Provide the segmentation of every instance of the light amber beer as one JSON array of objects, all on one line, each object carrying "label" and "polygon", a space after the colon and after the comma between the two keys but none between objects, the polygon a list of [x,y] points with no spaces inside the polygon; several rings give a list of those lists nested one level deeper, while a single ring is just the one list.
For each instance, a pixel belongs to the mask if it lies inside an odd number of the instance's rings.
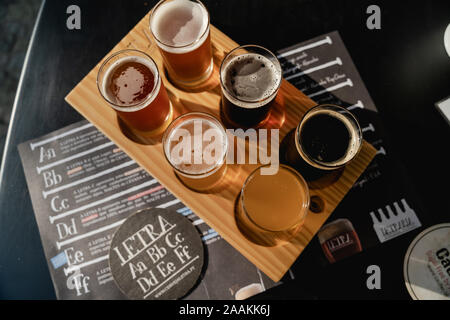
[{"label": "light amber beer", "polygon": [[176,84],[190,87],[198,85],[208,79],[212,73],[213,69],[213,61],[212,57],[210,33],[209,14],[205,7],[200,1],[182,0],[163,0],[158,3],[153,10],[150,17],[150,29],[156,41],[161,53],[170,78]]},{"label": "light amber beer", "polygon": [[145,53],[135,50],[124,50],[114,54],[105,61],[99,70],[97,81],[98,89],[103,97],[116,111],[121,119],[129,126],[131,130],[146,136],[154,136],[162,133],[167,127],[172,119],[172,107],[155,62]]},{"label": "light amber beer", "polygon": [[221,65],[220,70],[220,77],[222,92],[222,99],[221,110],[222,116],[226,122],[231,124],[235,127],[242,128],[256,127],[263,124],[268,117],[278,92],[282,80],[281,67],[279,62],[273,53],[262,47],[254,45],[246,45],[233,50],[226,56]]},{"label": "light amber beer", "polygon": [[207,191],[218,185],[226,172],[226,159],[228,147],[228,141],[225,129],[219,121],[211,115],[199,112],[192,112],[183,115],[174,120],[167,129],[163,137],[163,147],[166,158],[175,171],[180,180],[189,188],[196,191]]},{"label": "light amber beer", "polygon": [[308,185],[299,173],[290,167],[285,165],[280,165],[278,172],[274,175],[262,175],[261,170],[264,166],[257,169],[248,177],[242,188],[239,202],[237,210],[237,222],[241,231],[251,239],[270,245],[277,245],[290,240],[299,231],[305,220],[309,207],[310,199]]}]

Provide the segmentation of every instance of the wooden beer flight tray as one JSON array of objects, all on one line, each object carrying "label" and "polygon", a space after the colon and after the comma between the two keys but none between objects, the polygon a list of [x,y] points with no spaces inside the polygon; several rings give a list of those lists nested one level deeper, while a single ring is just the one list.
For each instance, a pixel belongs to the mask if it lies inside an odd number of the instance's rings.
[{"label": "wooden beer flight tray", "polygon": [[[213,26],[211,26],[211,36],[214,59],[214,74],[200,92],[187,92],[172,85],[165,75],[162,59],[156,45],[150,37],[149,24],[149,14],[147,14],[102,60],[66,97],[66,101],[94,125],[141,166],[146,170],[227,241],[275,282],[280,280],[330,215],[374,157],[377,151],[365,141],[359,154],[346,168],[338,180],[322,189],[312,189],[310,193],[321,197],[324,202],[324,209],[318,215],[310,211],[303,227],[293,240],[285,245],[272,247],[255,244],[242,235],[236,225],[234,213],[235,201],[245,180],[258,165],[229,165],[226,177],[228,186],[219,192],[205,194],[192,191],[185,187],[176,177],[173,170],[164,157],[161,143],[157,141],[137,141],[126,134],[114,111],[101,96],[97,89],[96,80],[97,74],[102,62],[112,53],[128,48],[140,49],[150,55],[157,64],[175,111],[174,116],[190,111],[201,111],[213,114],[220,119],[219,110],[221,95],[218,73],[220,63],[227,53],[239,45]],[[317,104],[283,79],[269,127],[280,128],[280,141],[290,130],[296,126],[304,113]]]}]

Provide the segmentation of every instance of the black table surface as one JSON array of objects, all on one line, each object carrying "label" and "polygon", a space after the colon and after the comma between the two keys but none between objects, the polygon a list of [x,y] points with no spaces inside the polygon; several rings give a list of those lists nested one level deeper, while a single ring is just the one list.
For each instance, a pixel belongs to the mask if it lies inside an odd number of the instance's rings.
[{"label": "black table surface", "polygon": [[[256,43],[275,51],[334,30],[339,31],[378,109],[394,148],[415,186],[432,224],[449,221],[450,205],[448,189],[450,156],[448,152],[450,128],[434,107],[436,102],[450,95],[450,58],[445,51],[443,37],[445,28],[450,22],[450,1],[423,1],[419,4],[397,1],[377,2],[381,10],[381,30],[369,30],[366,26],[367,8],[373,1],[276,0],[203,0],[210,12],[212,23],[239,44]],[[157,2],[136,0],[104,1],[46,0],[42,7],[30,45],[17,95],[1,169],[0,194],[0,299],[54,299],[55,295],[50,277],[17,148],[20,143],[46,134],[82,119],[80,115],[64,101],[64,97],[96,64],[150,9]],[[307,251],[293,266],[297,276],[295,280],[267,291],[257,297],[269,299],[323,298],[332,299],[409,299],[403,280],[403,259],[409,244],[418,232],[413,232],[340,262],[325,270],[315,270],[309,267]],[[66,26],[67,6],[77,4],[81,9],[81,30],[68,30]],[[366,285],[368,265],[378,265],[381,270],[381,290],[369,290]]]}]

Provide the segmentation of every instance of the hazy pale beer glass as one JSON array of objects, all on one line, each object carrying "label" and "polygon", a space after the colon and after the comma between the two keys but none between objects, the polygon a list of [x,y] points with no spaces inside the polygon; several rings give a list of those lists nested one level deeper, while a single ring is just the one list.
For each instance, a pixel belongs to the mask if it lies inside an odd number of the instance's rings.
[{"label": "hazy pale beer glass", "polygon": [[342,168],[355,158],[361,148],[362,142],[362,132],[358,122],[351,112],[342,107],[334,105],[319,105],[309,110],[304,116],[297,127],[294,134],[288,143],[285,157],[288,164],[296,169],[308,180],[314,180],[322,176],[331,171]]},{"label": "hazy pale beer glass", "polygon": [[228,147],[228,141],[225,129],[221,123],[214,117],[206,113],[198,112],[192,112],[183,115],[174,120],[167,129],[163,137],[163,143],[164,153],[166,158],[175,171],[180,180],[189,188],[198,191],[207,191],[217,186],[226,172],[226,159]]},{"label": "hazy pale beer glass", "polygon": [[237,48],[231,51],[224,59],[220,68],[220,77],[222,92],[222,115],[225,119],[225,121],[232,124],[236,127],[242,128],[255,127],[262,124],[269,117],[272,106],[277,94],[282,81],[282,72],[280,63],[274,54],[268,50],[260,46],[254,45],[245,45]]},{"label": "hazy pale beer glass", "polygon": [[270,245],[276,245],[291,240],[300,229],[304,222],[308,212],[310,200],[308,185],[300,174],[289,166],[284,165],[280,165],[278,172],[274,175],[263,175],[261,170],[264,166],[258,168],[252,172],[245,182],[242,188],[237,208],[237,214],[236,218],[239,229],[251,239]]},{"label": "hazy pale beer glass", "polygon": [[156,41],[161,53],[170,78],[177,84],[190,87],[198,85],[208,79],[212,73],[213,69],[213,64],[210,35],[210,27],[209,14],[206,8],[200,1],[194,0],[163,0],[158,3],[153,10],[150,17],[150,29]]},{"label": "hazy pale beer glass", "polygon": [[98,88],[102,96],[115,110],[121,119],[129,126],[131,130],[146,136],[154,136],[163,133],[172,120],[173,113],[171,104],[156,65],[152,58],[143,52],[136,50],[123,50],[112,55],[102,64],[97,77],[97,82]]}]

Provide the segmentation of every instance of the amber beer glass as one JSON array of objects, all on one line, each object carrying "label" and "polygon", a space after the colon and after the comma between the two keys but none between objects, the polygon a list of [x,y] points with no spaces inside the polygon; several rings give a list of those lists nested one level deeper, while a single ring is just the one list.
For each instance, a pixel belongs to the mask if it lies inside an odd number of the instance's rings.
[{"label": "amber beer glass", "polygon": [[136,50],[127,49],[113,54],[101,65],[97,78],[97,83],[100,93],[132,131],[145,136],[155,136],[163,133],[172,120],[173,113],[171,104],[156,65],[152,58],[143,52]]},{"label": "amber beer glass", "polygon": [[200,1],[195,0],[161,0],[154,8],[150,16],[150,30],[160,50],[171,81],[181,86],[192,87],[200,84],[208,79],[212,73],[213,69],[213,64],[210,35],[210,27],[209,14],[206,8]]},{"label": "amber beer glass", "polygon": [[286,153],[284,156],[288,164],[298,170],[309,181],[314,181],[331,172],[343,168],[357,156],[362,144],[362,132],[358,122],[351,112],[342,107],[334,105],[319,105],[309,110],[304,116],[298,125],[294,134],[290,136],[287,144]]},{"label": "amber beer glass", "polygon": [[206,113],[198,112],[191,112],[180,116],[171,123],[164,134],[163,139],[163,146],[165,157],[181,181],[189,188],[196,191],[204,192],[209,191],[218,185],[226,173],[226,160],[228,148],[228,143],[227,134],[222,124],[214,117]]},{"label": "amber beer glass", "polygon": [[235,127],[242,128],[256,127],[263,124],[268,117],[282,81],[282,72],[280,63],[274,54],[268,50],[260,46],[254,45],[244,45],[233,50],[223,59],[220,69],[220,79],[222,91],[222,97],[221,114],[225,121]]},{"label": "amber beer glass", "polygon": [[301,175],[291,167],[284,165],[280,165],[278,172],[273,175],[264,175],[262,170],[265,166],[260,167],[251,173],[243,185],[237,207],[236,221],[242,233],[255,242],[269,246],[273,246],[285,243],[293,238],[303,225],[309,209],[310,199],[308,185]]}]

